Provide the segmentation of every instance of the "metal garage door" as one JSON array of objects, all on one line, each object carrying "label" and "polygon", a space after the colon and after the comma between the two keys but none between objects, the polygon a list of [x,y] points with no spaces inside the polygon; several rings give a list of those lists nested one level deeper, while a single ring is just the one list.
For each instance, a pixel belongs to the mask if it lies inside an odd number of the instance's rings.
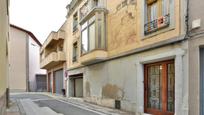
[{"label": "metal garage door", "polygon": [[83,97],[83,78],[78,78],[80,79],[75,79],[75,96],[78,97]]},{"label": "metal garage door", "polygon": [[47,84],[46,75],[36,75],[36,81],[37,87],[37,91],[46,91],[47,89],[46,85],[47,87]]},{"label": "metal garage door", "polygon": [[200,103],[201,101],[200,105],[200,110],[201,108],[200,113],[200,115],[204,115],[204,108],[203,110],[204,106],[204,49],[200,49],[200,76],[201,74],[200,78],[201,76],[200,81],[200,98],[201,96]]},{"label": "metal garage door", "polygon": [[63,84],[63,70],[59,70],[54,72],[55,86],[55,93],[58,94],[62,94]]},{"label": "metal garage door", "polygon": [[75,76],[70,76],[69,87],[69,95],[72,97],[83,97],[83,75],[73,75]]}]

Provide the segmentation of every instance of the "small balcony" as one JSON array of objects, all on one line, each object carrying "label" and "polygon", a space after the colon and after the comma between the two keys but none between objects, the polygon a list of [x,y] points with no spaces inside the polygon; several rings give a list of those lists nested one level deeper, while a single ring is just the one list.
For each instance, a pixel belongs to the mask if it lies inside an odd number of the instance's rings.
[{"label": "small balcony", "polygon": [[64,52],[60,51],[56,52],[53,52],[51,53],[43,59],[42,60],[40,64],[41,69],[49,69],[57,65],[62,63],[62,62],[66,61],[65,54]]},{"label": "small balcony", "polygon": [[61,30],[57,31],[59,32],[55,32],[53,31],[51,32],[46,40],[43,45],[41,49],[41,53],[46,47],[52,46],[60,41],[61,41],[65,39],[65,32]]},{"label": "small balcony", "polygon": [[98,12],[102,13],[101,12],[105,14],[109,12],[108,11],[106,8],[105,3],[106,5],[106,0],[88,0],[87,3],[84,4],[80,9],[80,24],[84,23],[85,21],[94,15]]},{"label": "small balcony", "polygon": [[106,59],[107,59],[108,55],[107,51],[100,49],[96,49],[88,53],[81,56],[80,59],[80,60],[83,65],[87,65],[103,61]]},{"label": "small balcony", "polygon": [[158,19],[152,21],[145,24],[144,27],[144,34],[147,35],[152,33],[161,29],[169,26],[170,24],[170,16],[168,13],[167,15],[159,17]]}]

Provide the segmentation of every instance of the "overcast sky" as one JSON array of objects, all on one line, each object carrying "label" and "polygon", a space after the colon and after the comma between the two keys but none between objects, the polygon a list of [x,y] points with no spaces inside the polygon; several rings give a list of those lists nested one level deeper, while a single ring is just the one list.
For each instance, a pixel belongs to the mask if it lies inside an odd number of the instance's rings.
[{"label": "overcast sky", "polygon": [[49,33],[53,30],[53,31],[57,31],[61,26],[64,22],[66,18],[66,8],[67,4],[69,4],[71,0],[10,0],[10,23],[28,30],[32,32],[39,40],[42,44],[47,37]]}]

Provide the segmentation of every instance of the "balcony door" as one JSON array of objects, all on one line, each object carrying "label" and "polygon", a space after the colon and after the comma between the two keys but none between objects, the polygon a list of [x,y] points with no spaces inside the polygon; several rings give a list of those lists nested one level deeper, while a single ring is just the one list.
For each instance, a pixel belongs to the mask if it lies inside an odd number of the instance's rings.
[{"label": "balcony door", "polygon": [[172,60],[168,61],[159,62],[151,64],[146,64],[144,67],[145,79],[144,77],[145,82],[144,86],[145,92],[145,98],[144,103],[145,107],[145,113],[147,113],[155,115],[174,115],[174,107],[175,103],[174,99],[175,93],[175,76],[174,61]]}]

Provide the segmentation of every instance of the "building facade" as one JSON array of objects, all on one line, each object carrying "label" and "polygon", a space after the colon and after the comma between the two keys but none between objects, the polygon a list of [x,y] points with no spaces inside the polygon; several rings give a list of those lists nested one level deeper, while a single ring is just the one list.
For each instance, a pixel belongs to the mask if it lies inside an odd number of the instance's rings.
[{"label": "building facade", "polygon": [[65,89],[64,82],[66,67],[66,57],[65,53],[66,53],[65,39],[65,35],[64,26],[66,23],[65,21],[65,24],[56,32],[52,31],[49,35],[45,42],[43,44],[40,51],[40,57],[41,55],[40,63],[40,67],[47,70],[47,91],[52,93],[59,94],[63,94],[62,89]]},{"label": "building facade", "polygon": [[9,7],[8,9],[9,4],[9,0],[1,0],[0,3],[0,18],[1,16],[0,23],[0,30],[1,28],[0,41],[1,41],[0,44],[0,115],[5,115],[6,109],[6,101],[8,101],[8,95],[6,95],[7,93],[5,92],[9,90],[5,90],[8,88],[8,47],[7,42],[9,39]]},{"label": "building facade", "polygon": [[[189,26],[188,34],[189,40],[189,65],[192,65],[190,66],[189,67],[189,115],[203,115],[204,113],[204,81],[203,83],[204,77],[204,73],[203,75],[204,69],[204,54],[204,48],[203,50],[204,42],[204,30],[203,32],[204,27],[204,23],[203,8],[204,2],[201,0],[195,0],[193,1],[189,0],[189,18],[188,22]],[[200,4],[195,4],[198,3]]]},{"label": "building facade", "polygon": [[16,25],[11,25],[10,30],[9,52],[9,81],[10,91],[13,92],[32,91],[30,92],[41,91],[46,90],[46,77],[45,75],[46,71],[41,69],[40,68],[40,55],[39,55],[41,44],[37,39],[31,32],[19,27],[15,26]]},{"label": "building facade", "polygon": [[65,25],[66,41],[66,56],[67,70],[65,78],[67,93],[67,97],[77,97],[82,98],[86,101],[104,106],[116,108],[128,111],[134,112],[138,115],[145,113],[159,115],[188,115],[189,109],[188,98],[189,92],[188,88],[189,84],[188,62],[189,58],[188,46],[188,42],[185,38],[186,34],[186,25],[185,18],[187,14],[187,4],[186,0],[114,0],[109,1],[107,0],[72,0],[70,4],[67,7],[68,11],[67,18]]}]

